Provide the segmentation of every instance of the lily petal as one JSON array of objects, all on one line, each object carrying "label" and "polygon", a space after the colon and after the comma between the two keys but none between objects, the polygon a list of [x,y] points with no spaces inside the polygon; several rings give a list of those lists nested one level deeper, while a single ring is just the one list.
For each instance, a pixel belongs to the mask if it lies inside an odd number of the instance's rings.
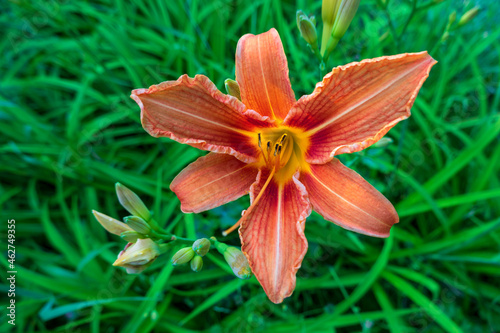
[{"label": "lily petal", "polygon": [[313,209],[326,219],[346,229],[376,237],[388,237],[391,227],[400,220],[391,203],[377,190],[354,171],[344,166],[338,159],[334,158],[331,162],[321,165],[312,164],[309,172],[302,173],[300,179],[304,184],[309,194],[309,198]]},{"label": "lily petal", "polygon": [[[256,206],[250,208],[248,213],[243,216],[239,232],[242,245],[242,250],[247,257],[252,271],[264,289],[270,300],[275,303],[279,303],[292,294],[296,283],[296,273],[299,268],[308,248],[307,241],[304,234],[305,218],[310,215],[311,209],[307,197],[307,193],[303,184],[294,177],[290,181],[284,184],[279,184],[272,179]],[[269,171],[260,171],[257,180],[251,189],[251,201],[255,199],[264,185],[269,174]]]},{"label": "lily petal", "polygon": [[147,89],[133,89],[131,97],[141,106],[141,119],[144,129],[151,135],[155,137],[168,137],[179,142],[189,144],[197,148],[222,153],[230,154],[245,162],[254,162],[259,153],[252,142],[255,138],[252,130],[258,127],[267,127],[271,124],[254,111],[248,109],[236,98],[222,94],[208,78],[202,75],[196,75],[194,79],[184,75],[176,81],[169,81],[154,85]]},{"label": "lily petal", "polygon": [[310,147],[306,154],[306,160],[310,163],[322,164],[331,160],[335,155],[359,151],[371,145],[381,138],[398,122],[410,116],[410,109],[422,85],[436,61],[425,52],[405,54],[370,59],[338,67],[324,77],[323,81],[317,84],[314,92],[310,95],[302,97],[293,107],[283,124],[288,126],[303,128],[310,137]]},{"label": "lily petal", "polygon": [[170,189],[175,192],[181,202],[181,210],[186,213],[191,212],[197,213],[217,207],[231,201],[235,200],[249,192],[250,186],[254,183],[259,170],[248,164],[244,163],[230,155],[213,153],[209,153],[208,155],[201,157],[187,167],[175,177],[171,184]]},{"label": "lily petal", "polygon": [[289,80],[288,71],[288,66],[282,43],[278,32],[273,28],[267,32],[257,35],[247,34],[240,38],[237,46],[236,57],[236,80],[240,87],[242,102],[249,108],[257,111],[263,116],[267,116],[273,119],[284,119],[296,100]]}]

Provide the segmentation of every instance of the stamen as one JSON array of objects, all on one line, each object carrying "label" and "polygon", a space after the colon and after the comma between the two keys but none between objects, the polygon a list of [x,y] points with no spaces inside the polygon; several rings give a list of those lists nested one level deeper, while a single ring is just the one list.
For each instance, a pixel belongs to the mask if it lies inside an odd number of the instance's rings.
[{"label": "stamen", "polygon": [[261,148],[261,133],[258,133],[258,147]]},{"label": "stamen", "polygon": [[276,168],[273,168],[268,178],[263,186],[260,191],[258,195],[253,202],[251,206],[247,209],[243,215],[233,226],[222,232],[222,234],[225,238],[229,233],[233,231],[240,225],[242,220],[252,211],[259,201],[271,180],[274,175],[275,171]]}]

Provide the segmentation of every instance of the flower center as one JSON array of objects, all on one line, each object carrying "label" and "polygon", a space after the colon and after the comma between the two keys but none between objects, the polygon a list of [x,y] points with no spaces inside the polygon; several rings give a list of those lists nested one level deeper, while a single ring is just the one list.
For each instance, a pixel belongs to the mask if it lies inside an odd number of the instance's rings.
[{"label": "flower center", "polygon": [[224,237],[237,228],[245,216],[255,208],[270,182],[274,179],[278,184],[283,184],[291,180],[293,176],[298,170],[305,171],[309,171],[309,166],[305,159],[305,153],[309,145],[309,140],[302,130],[282,126],[277,128],[263,129],[257,134],[256,142],[261,152],[260,160],[257,167],[266,167],[269,171],[269,176],[254,199],[251,206],[247,209],[239,221],[231,227],[223,232]]},{"label": "flower center", "polygon": [[285,182],[289,180],[297,170],[301,169],[308,168],[304,155],[308,145],[308,140],[301,130],[295,128],[279,127],[278,128],[264,129],[257,134],[257,143],[261,153],[261,159],[260,164],[275,172],[275,180]]}]

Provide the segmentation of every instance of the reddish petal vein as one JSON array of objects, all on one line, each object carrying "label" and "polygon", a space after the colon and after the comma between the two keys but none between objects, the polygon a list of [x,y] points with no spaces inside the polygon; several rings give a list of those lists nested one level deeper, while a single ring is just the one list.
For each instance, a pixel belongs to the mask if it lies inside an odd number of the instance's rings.
[{"label": "reddish petal vein", "polygon": [[362,212],[368,216],[381,223],[390,227],[393,225],[391,224],[386,223],[370,214],[361,208],[357,206],[343,197],[337,193],[335,192],[325,184],[322,182],[311,172],[310,175],[322,186],[331,193],[350,205],[355,208]]},{"label": "reddish petal vein", "polygon": [[306,132],[309,135],[313,135],[313,134],[330,125],[337,120],[342,117],[349,113],[355,109],[369,101],[391,87],[393,85],[415,70],[414,68],[410,68],[410,69],[397,76],[396,79],[392,80],[391,82],[375,92],[368,96],[363,100],[348,108],[348,109],[327,121],[316,127]]}]

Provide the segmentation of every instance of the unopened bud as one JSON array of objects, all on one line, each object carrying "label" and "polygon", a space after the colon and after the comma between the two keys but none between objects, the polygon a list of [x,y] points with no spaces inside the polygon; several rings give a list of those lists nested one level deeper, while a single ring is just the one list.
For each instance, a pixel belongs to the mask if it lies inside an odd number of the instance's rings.
[{"label": "unopened bud", "polygon": [[140,273],[141,272],[152,264],[152,263],[160,254],[160,250],[159,246],[155,242],[148,238],[146,239],[138,239],[137,242],[132,245],[128,244],[125,248],[119,255],[117,259],[113,264],[113,266],[119,266],[127,268],[127,273],[132,274]]},{"label": "unopened bud", "polygon": [[328,26],[333,27],[334,24],[336,19],[339,8],[342,2],[342,0],[323,0],[322,3],[322,14],[323,24]]},{"label": "unopened bud", "polygon": [[230,79],[226,79],[224,83],[225,84],[225,88],[228,94],[236,98],[241,101],[241,97],[239,85],[236,81]]},{"label": "unopened bud", "polygon": [[241,250],[234,247],[228,247],[224,254],[224,258],[231,268],[234,274],[238,277],[242,279],[247,279],[251,277],[251,270],[247,259]]},{"label": "unopened bud", "polygon": [[194,250],[190,247],[185,247],[176,252],[172,258],[171,261],[173,265],[179,265],[187,263],[192,260],[195,254]]},{"label": "unopened bud", "polygon": [[146,221],[150,221],[151,215],[149,211],[141,199],[132,191],[120,183],[116,183],[116,190],[117,196],[121,205],[129,212],[133,215],[138,216]]},{"label": "unopened bud", "polygon": [[191,260],[191,269],[195,272],[200,272],[203,266],[203,261],[201,256],[197,255]]},{"label": "unopened bud", "polygon": [[476,6],[465,13],[460,19],[458,23],[458,27],[464,26],[466,24],[472,20],[479,12],[480,8]]},{"label": "unopened bud", "polygon": [[251,270],[247,259],[241,250],[237,248],[229,246],[223,243],[215,242],[215,246],[219,253],[223,255],[226,261],[229,265],[233,272],[236,276],[242,279],[247,279],[251,277]]},{"label": "unopened bud", "polygon": [[137,232],[133,230],[129,230],[122,232],[120,235],[121,238],[128,242],[130,242],[134,243],[139,239],[141,235]]},{"label": "unopened bud", "polygon": [[148,223],[141,218],[137,216],[129,216],[124,218],[124,220],[128,226],[137,232],[141,234],[147,235],[151,232],[151,228]]},{"label": "unopened bud", "polygon": [[197,240],[193,243],[192,248],[196,253],[197,255],[201,256],[205,256],[208,252],[210,250],[211,244],[210,240],[206,239],[207,238],[203,238]]},{"label": "unopened bud", "polygon": [[340,39],[345,33],[356,13],[359,6],[360,0],[343,0],[340,5],[334,27],[333,26],[332,36],[335,38]]},{"label": "unopened bud", "polygon": [[299,22],[298,27],[301,35],[304,40],[313,47],[317,46],[317,34],[315,26],[307,16],[303,15],[298,20]]},{"label": "unopened bud", "polygon": [[111,217],[101,213],[94,210],[92,210],[92,212],[95,217],[100,224],[109,232],[116,235],[122,235],[120,234],[126,231],[133,231],[130,227],[123,223]]},{"label": "unopened bud", "polygon": [[455,22],[457,14],[456,11],[454,11],[449,15],[448,20],[448,25],[450,26]]},{"label": "unopened bud", "polygon": [[383,148],[387,146],[393,142],[394,141],[390,138],[388,137],[384,137],[382,138],[374,144],[373,143],[372,147],[377,148]]}]

